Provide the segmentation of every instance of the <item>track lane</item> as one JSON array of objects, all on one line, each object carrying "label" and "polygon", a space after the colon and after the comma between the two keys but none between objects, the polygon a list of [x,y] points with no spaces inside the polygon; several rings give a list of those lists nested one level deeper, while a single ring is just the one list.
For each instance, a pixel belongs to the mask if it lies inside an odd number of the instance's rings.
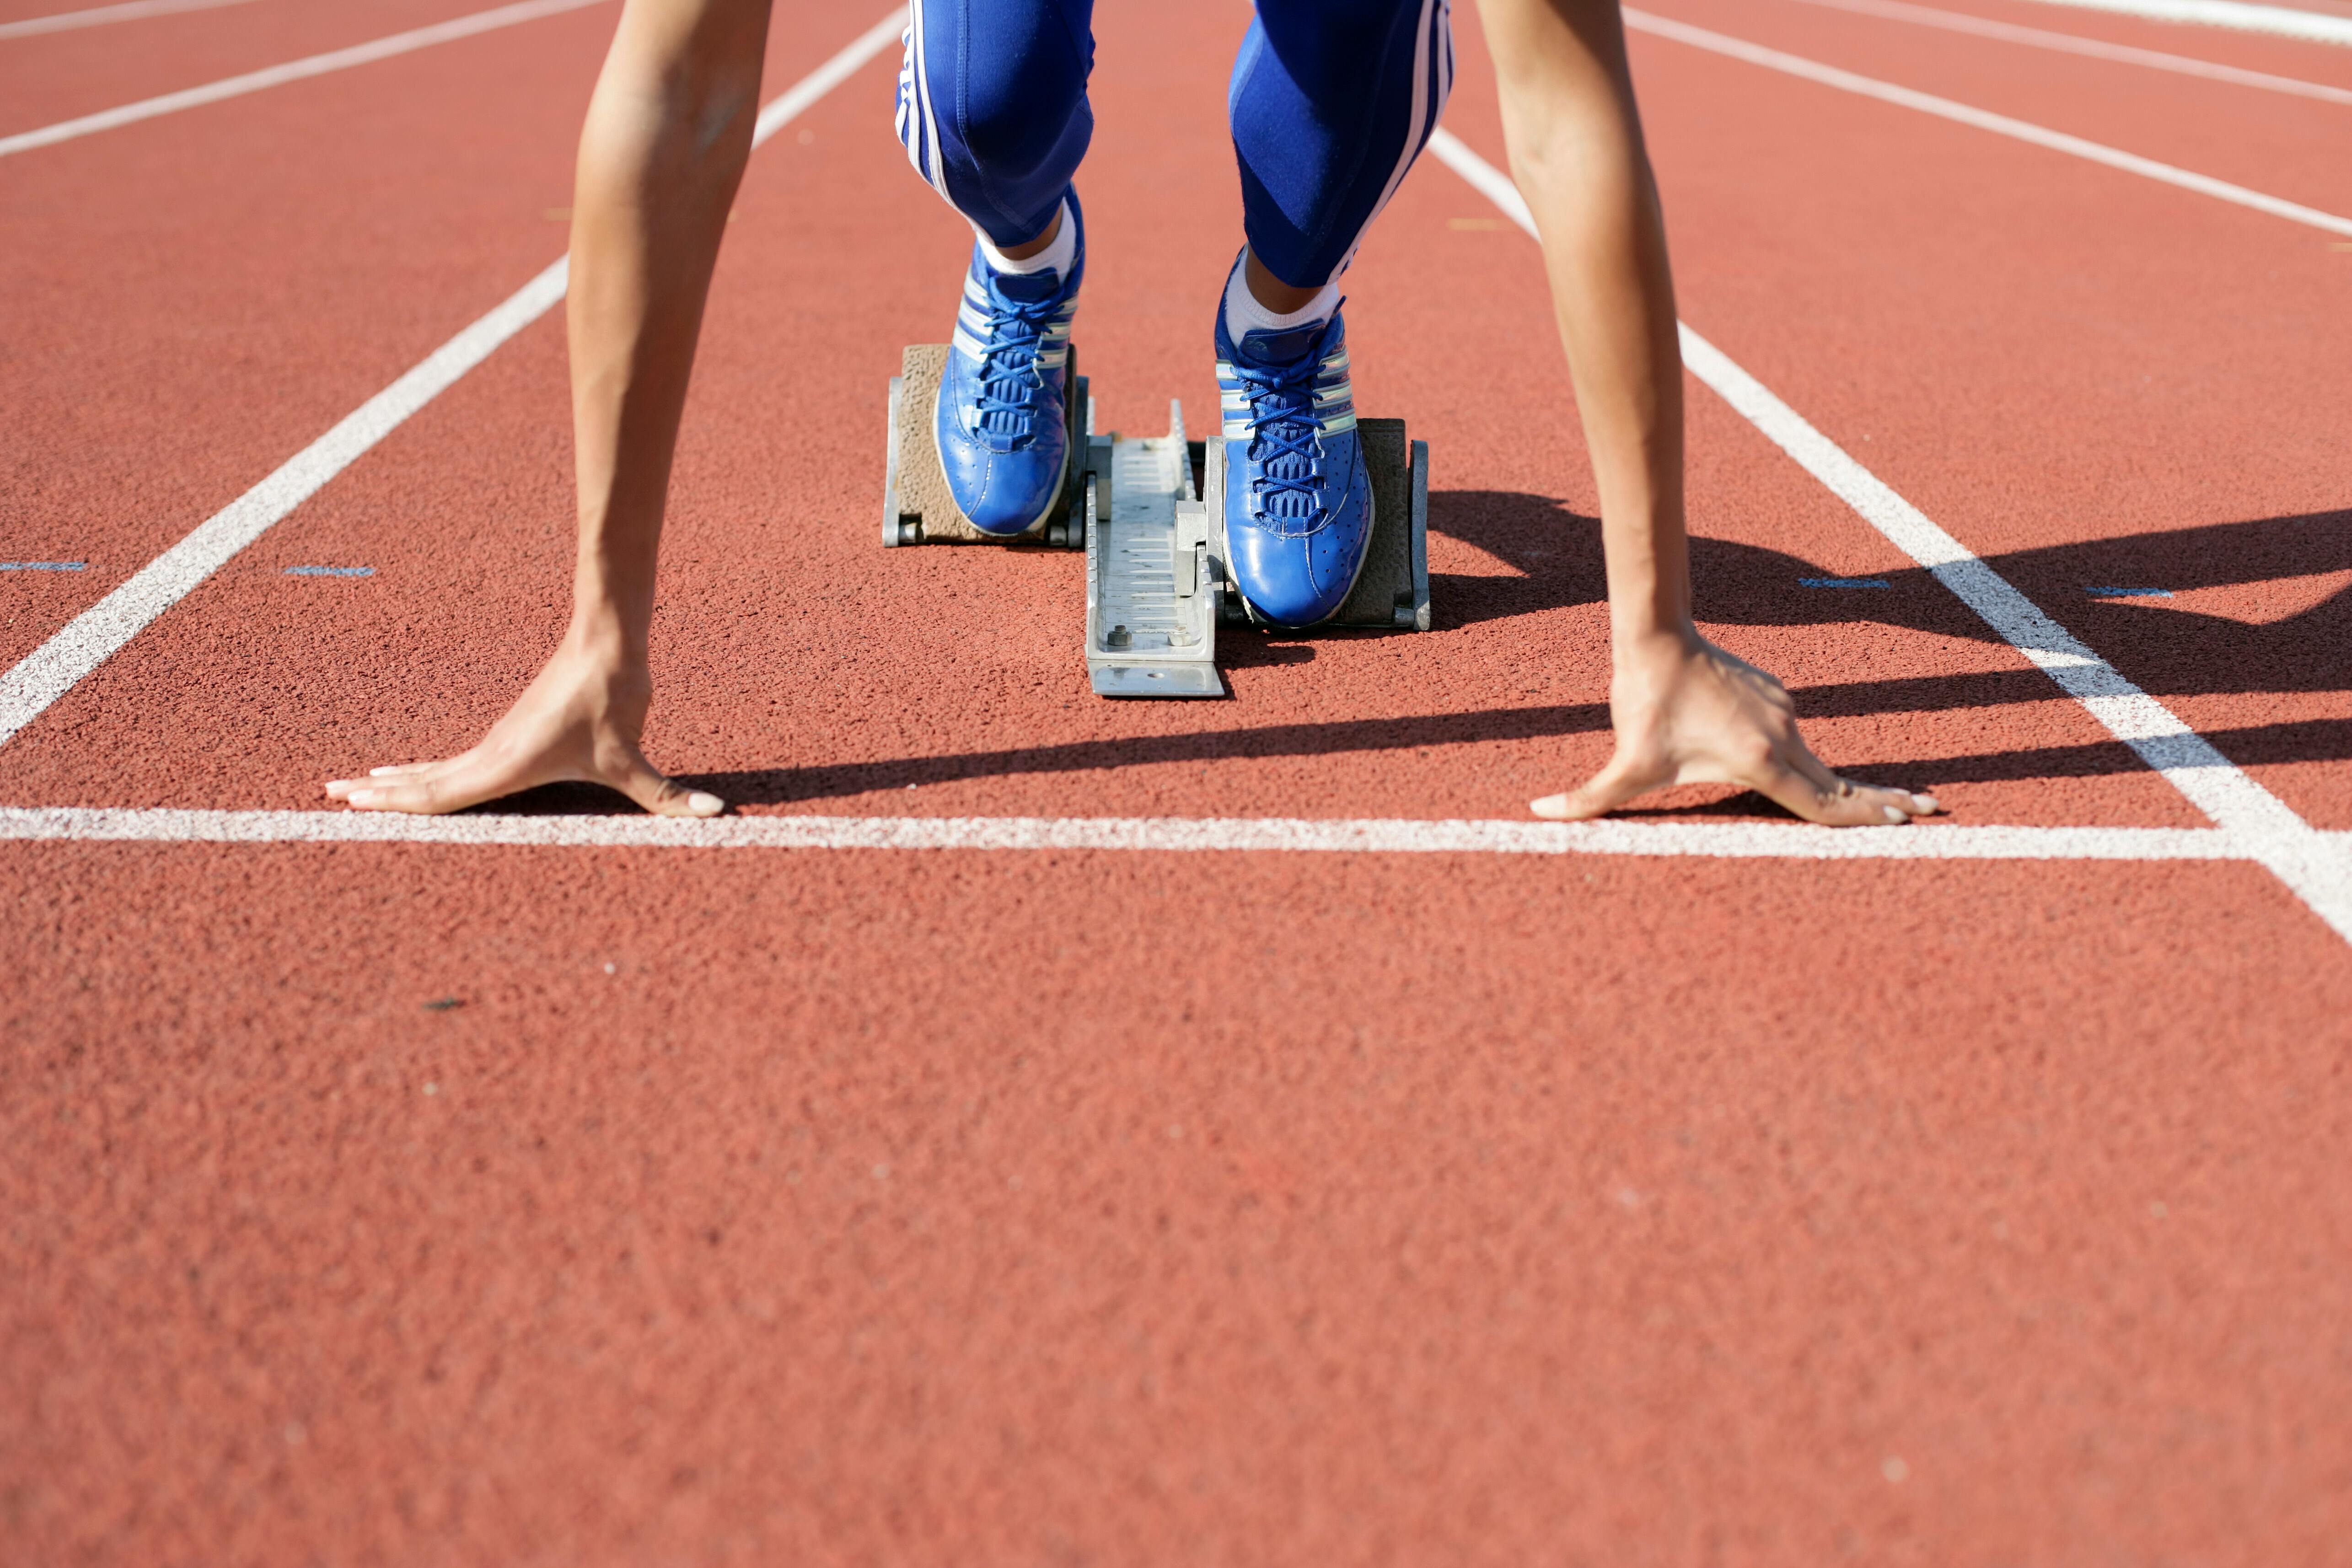
[{"label": "track lane", "polygon": [[492,0],[259,0],[215,12],[181,13],[103,27],[0,41],[0,137],[14,135],[124,105],[492,9]]},{"label": "track lane", "polygon": [[[12,550],[28,558],[89,561],[89,571],[0,586],[9,596],[0,661],[11,666],[194,526],[214,514],[562,253],[576,118],[611,23],[593,10],[417,56],[218,107],[177,142],[75,143],[0,164],[0,186],[43,244],[0,258],[7,284],[34,307],[15,331],[14,398],[22,407],[0,519]],[[825,57],[803,58],[838,30],[829,24],[778,42],[772,65],[787,84]],[[445,92],[467,113],[425,112]]]},{"label": "track lane", "polygon": [[1903,0],[1796,0],[1803,4],[2025,47],[2206,79],[2225,81],[2241,87],[2343,105],[2352,101],[2352,90],[2299,78],[2253,70],[2181,53],[2137,47],[2063,32],[2023,26]]},{"label": "track lane", "polygon": [[[2177,24],[2039,0],[1956,0],[1956,8],[2030,26],[2037,26],[2158,49],[2172,49],[2260,69],[2293,68],[2325,73],[2321,79],[2352,82],[2352,51],[2304,38],[2210,26]],[[2352,17],[2352,10],[2336,0],[2309,0],[2295,9]]]},{"label": "track lane", "polygon": [[[28,979],[5,1003],[11,1035],[39,1042],[0,1113],[0,1162],[28,1262],[10,1307],[9,1407],[45,1413],[17,1512],[24,1541],[110,1556],[552,1557],[593,1565],[686,1549],[827,1561],[1033,1558],[1053,1545],[1131,1562],[1531,1561],[1565,1545],[1615,1563],[1725,1551],[1790,1564],[1837,1554],[2056,1560],[2099,1549],[2228,1563],[2314,1554],[2340,1524],[2329,1480],[2347,1462],[2332,1330],[2347,1314],[2346,1103],[2331,1032],[2352,1003],[2339,948],[2264,878],[2201,868],[1823,868],[1797,879],[1624,861],[1534,878],[1477,863],[952,857],[675,863],[625,852],[526,851],[487,883],[475,865],[386,848],[177,849],[13,847],[0,867]],[[1082,910],[1121,911],[1091,939],[1072,927]]]},{"label": "track lane", "polygon": [[[2336,545],[2346,480],[2333,433],[2347,416],[2338,314],[2325,308],[2341,287],[2334,253],[2280,251],[2273,221],[1668,44],[1636,40],[1688,299],[1727,304],[1738,328],[1711,328],[1706,303],[1689,309],[1696,325],[2064,623],[2322,827],[2347,821],[2338,731],[2348,714],[2339,626],[2352,563]],[[2171,600],[2099,600],[2088,586],[2170,587]],[[1738,264],[1742,251],[1783,258],[1769,275]],[[2171,235],[2164,246],[2129,243],[2137,234]]]},{"label": "track lane", "polygon": [[[48,584],[7,629],[0,658],[12,665],[61,625],[270,471],[562,251],[564,227],[541,215],[569,198],[573,117],[608,37],[609,20],[590,10],[399,60],[215,106],[198,114],[0,161],[0,196],[37,243],[0,255],[0,286],[26,307],[12,328],[13,441],[0,523],[15,548],[43,558],[88,559],[90,570]],[[462,119],[426,108],[444,90],[480,105]]]},{"label": "track lane", "polygon": [[1783,0],[1751,5],[1731,0],[1667,0],[1643,9],[1665,18],[2095,142],[2347,219],[2352,217],[2352,176],[2337,152],[2352,135],[2352,107],[2257,91],[2232,84],[2153,73],[2132,66],[2060,55]]}]

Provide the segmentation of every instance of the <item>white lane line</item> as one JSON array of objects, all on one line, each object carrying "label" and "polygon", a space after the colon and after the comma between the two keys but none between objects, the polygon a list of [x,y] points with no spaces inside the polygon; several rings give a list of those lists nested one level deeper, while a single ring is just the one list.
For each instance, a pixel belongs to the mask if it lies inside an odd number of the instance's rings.
[{"label": "white lane line", "polygon": [[123,3],[0,24],[0,39],[37,35],[123,22],[183,12],[218,8],[247,3],[250,0],[129,0]]},{"label": "white lane line", "polygon": [[2352,18],[2291,7],[2243,3],[2240,0],[2042,0],[2042,3],[2118,14],[2160,22],[2201,25],[2272,34],[2316,42],[2352,47]]},{"label": "white lane line", "polygon": [[2017,25],[1893,0],[1795,0],[1799,3],[2119,63],[2123,63],[2340,104],[2352,104],[2352,90],[2168,53]]},{"label": "white lane line", "polygon": [[205,521],[75,619],[0,679],[0,745],[5,742],[192,590],[520,331],[544,314],[565,292],[568,259],[558,259],[500,305],[470,325],[223,510]]},{"label": "white lane line", "polygon": [[1570,854],[1822,860],[2248,860],[2259,857],[2236,836],[2219,829],[1940,826],[1843,829],[1771,822],[1593,822],[1567,824],[1499,820],[1208,818],[1087,818],[761,816],[700,820],[642,816],[408,816],[354,812],[0,807],[0,839],[236,843],[357,843],[683,848],[1208,851],[1356,853]]},{"label": "white lane line", "polygon": [[521,0],[515,4],[152,98],[0,139],[0,157],[28,151],[184,110],[599,4],[606,0]]},{"label": "white lane line", "polygon": [[[1945,585],[2237,842],[2279,878],[2347,941],[2352,941],[2352,859],[2166,708],[2065,630],[1973,552],[1888,487],[1725,354],[1685,324],[1679,327],[1684,363],[1692,373],[1896,546]],[[1430,142],[1431,151],[1483,193],[1530,236],[1538,237],[1530,209],[1507,174],[1442,129]]]},{"label": "white lane line", "polygon": [[1712,31],[1626,7],[1622,14],[1627,26],[1822,84],[1990,132],[2332,233],[2352,237],[2352,220],[2057,131],[1852,72]]},{"label": "white lane line", "polygon": [[[562,298],[568,281],[568,258],[559,258],[502,304],[469,326],[236,500],[202,524],[68,624],[0,679],[0,746],[229,560]],[[765,107],[755,123],[755,147],[896,39],[904,11],[895,6],[882,20]]]}]

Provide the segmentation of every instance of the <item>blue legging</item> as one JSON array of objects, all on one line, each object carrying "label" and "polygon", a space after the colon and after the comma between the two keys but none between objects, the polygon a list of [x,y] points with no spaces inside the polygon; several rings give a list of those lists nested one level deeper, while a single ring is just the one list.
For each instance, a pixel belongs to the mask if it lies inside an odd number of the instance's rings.
[{"label": "blue legging", "polygon": [[[1246,239],[1265,268],[1292,287],[1316,288],[1339,276],[1437,123],[1453,78],[1449,0],[1259,0],[1230,79],[1229,119],[1242,181]],[[1090,0],[916,0],[899,84],[898,128],[917,171],[998,247],[1016,247],[1044,232],[1087,151],[1093,124],[1086,89],[1093,58]]]}]

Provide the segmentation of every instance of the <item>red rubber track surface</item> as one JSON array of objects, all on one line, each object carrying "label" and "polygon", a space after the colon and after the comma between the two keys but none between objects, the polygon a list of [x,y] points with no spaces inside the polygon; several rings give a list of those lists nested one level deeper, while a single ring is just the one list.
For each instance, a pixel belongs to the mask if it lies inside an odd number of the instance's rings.
[{"label": "red rubber track surface", "polygon": [[[0,844],[9,1094],[0,1097],[0,1558],[31,1563],[1330,1562],[2321,1562],[2348,1526],[2352,952],[2253,865],[1731,862],[1675,858],[672,851]],[[1423,637],[1235,638],[1228,703],[1115,706],[1086,692],[1074,558],[876,543],[884,383],[900,345],[944,332],[966,236],[889,140],[887,58],[791,125],[753,160],[713,297],[665,555],[653,754],[757,812],[1507,816],[1606,755],[1605,619],[1592,493],[1531,245],[1433,158],[1407,181],[1349,280],[1360,403],[1432,442],[1436,631]],[[1689,322],[2320,826],[2349,824],[2345,298],[2352,260],[2316,231],[1646,37],[1633,44]],[[576,121],[612,14],[600,7],[0,162],[0,199],[38,243],[7,247],[9,447],[0,558],[89,559],[84,574],[0,574],[12,661],[552,258]],[[562,326],[526,330],[0,748],[0,802],[311,808],[319,778],[464,744],[509,700],[558,633],[571,552]],[[1692,477],[1701,614],[1713,636],[1786,676],[1834,765],[1937,792],[1959,822],[2200,826],[2200,814],[1889,544],[1695,383]],[[1208,312],[1239,237],[1221,88],[1245,8],[1103,5],[1080,353],[1108,428],[1161,429],[1169,395],[1206,415]],[[2343,109],[1769,3],[1657,2],[1668,15],[2344,212]],[[2023,4],[1978,13],[2334,81],[2337,52]],[[783,5],[769,67],[779,91],[872,19]],[[1499,162],[1493,87],[1467,11],[1451,129]],[[1692,788],[1652,809],[1765,816],[1757,801]],[[1885,576],[1887,591],[1805,591],[1799,575]],[[2171,601],[2095,601],[2092,584],[2171,587]],[[372,565],[364,579],[286,577],[302,563]],[[523,809],[613,810],[581,791]]]},{"label": "red rubber track surface", "polygon": [[[0,41],[0,136],[34,130],[47,125],[492,9],[502,0],[254,0],[218,10],[175,13]],[[593,6],[589,32],[610,29],[616,9]],[[42,0],[27,14],[46,16],[79,7]],[[329,95],[355,84],[355,79],[330,77]],[[205,142],[215,157],[227,150],[216,142]]]}]

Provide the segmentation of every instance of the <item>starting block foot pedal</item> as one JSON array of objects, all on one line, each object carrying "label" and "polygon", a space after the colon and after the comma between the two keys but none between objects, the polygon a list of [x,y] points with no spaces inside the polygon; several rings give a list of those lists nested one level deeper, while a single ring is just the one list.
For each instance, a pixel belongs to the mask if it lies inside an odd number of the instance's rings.
[{"label": "starting block foot pedal", "polygon": [[933,412],[950,347],[944,344],[910,345],[903,351],[901,374],[889,380],[887,442],[881,541],[886,548],[947,541],[1022,544],[1080,550],[1087,543],[1083,485],[1091,409],[1087,380],[1076,374],[1076,349],[1070,350],[1064,407],[1070,455],[1060,495],[1043,521],[1025,533],[1010,537],[982,532],[955,505],[940,462],[933,429]]},{"label": "starting block foot pedal", "polygon": [[[1088,437],[1083,483],[1087,569],[1087,660],[1092,689],[1104,697],[1217,697],[1226,690],[1214,661],[1217,625],[1261,623],[1234,581],[1225,541],[1223,442],[1186,443],[1181,404],[1171,404],[1169,435],[1154,437]],[[1426,443],[1410,440],[1402,420],[1367,419],[1359,422],[1360,443],[1372,490],[1373,523],[1358,584],[1337,614],[1309,632],[1335,629],[1428,630],[1432,623],[1426,548],[1428,457]],[[1204,480],[1196,498],[1193,466],[1198,462]]]},{"label": "starting block foot pedal", "polygon": [[[1429,630],[1432,626],[1426,546],[1428,479],[1428,444],[1409,439],[1403,420],[1362,418],[1358,421],[1359,442],[1372,492],[1373,524],[1365,559],[1355,587],[1339,611],[1307,632],[1338,629]],[[1214,529],[1211,557],[1220,568],[1219,595],[1221,617],[1228,623],[1265,625],[1223,565],[1230,558],[1223,540],[1225,469],[1223,441],[1212,441],[1204,451],[1204,499]]]}]

